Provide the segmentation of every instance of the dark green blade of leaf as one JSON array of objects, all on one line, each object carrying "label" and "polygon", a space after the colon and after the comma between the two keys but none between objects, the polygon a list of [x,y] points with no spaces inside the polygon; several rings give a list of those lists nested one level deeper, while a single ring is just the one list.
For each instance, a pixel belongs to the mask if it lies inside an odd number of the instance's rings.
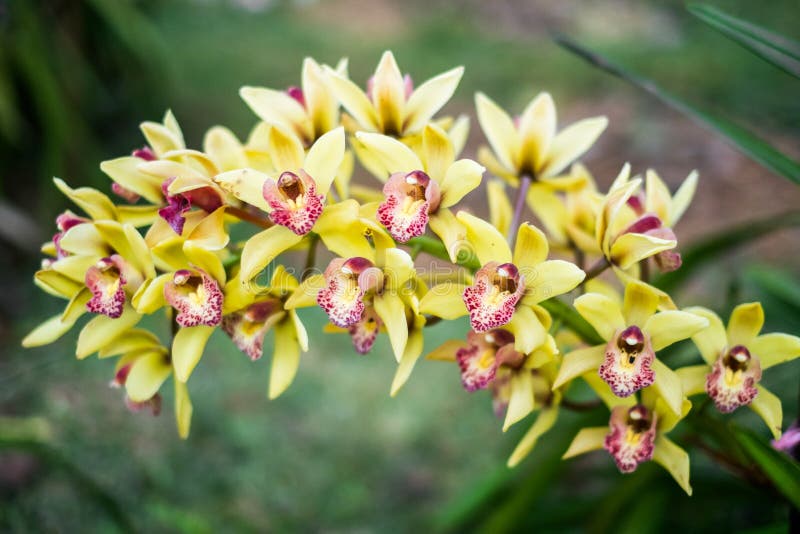
[{"label": "dark green blade of leaf", "polygon": [[700,267],[717,258],[720,254],[759,238],[773,231],[783,228],[795,226],[800,226],[800,212],[790,212],[760,220],[750,222],[707,236],[700,241],[682,250],[683,265],[678,270],[658,276],[654,281],[654,285],[667,292],[671,291],[678,286]]},{"label": "dark green blade of leaf", "polygon": [[734,428],[733,432],[739,442],[753,461],[786,499],[796,507],[800,509],[800,465],[788,455],[774,449],[751,431],[740,428]]},{"label": "dark green blade of leaf", "polygon": [[656,84],[629,71],[564,36],[556,36],[555,41],[563,47],[591,64],[640,88],[680,112],[699,122],[718,134],[744,154],[766,168],[800,185],[800,163],[780,152],[767,142],[745,129],[725,119],[699,109],[666,92]]},{"label": "dark green blade of leaf", "polygon": [[747,278],[760,288],[764,292],[769,294],[800,312],[800,282],[784,271],[764,265],[750,267],[746,273]]},{"label": "dark green blade of leaf", "polygon": [[689,12],[753,53],[791,75],[800,78],[800,43],[789,38],[775,33],[747,21],[732,16],[714,7],[703,4],[690,4],[688,8]]}]

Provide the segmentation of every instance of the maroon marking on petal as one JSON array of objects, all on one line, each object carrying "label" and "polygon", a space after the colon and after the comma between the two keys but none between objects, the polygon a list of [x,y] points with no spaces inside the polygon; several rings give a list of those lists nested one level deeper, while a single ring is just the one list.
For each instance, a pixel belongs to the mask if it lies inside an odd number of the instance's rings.
[{"label": "maroon marking on petal", "polygon": [[124,262],[121,257],[116,255],[99,260],[95,265],[88,269],[85,275],[85,285],[91,291],[92,296],[86,304],[86,309],[92,313],[102,314],[112,318],[117,318],[122,315],[126,299],[124,287],[127,281],[124,275]]},{"label": "maroon marking on petal", "polygon": [[342,258],[337,258],[331,261],[324,274],[326,285],[317,295],[317,302],[328,315],[332,323],[342,328],[348,328],[360,320],[364,312],[365,306],[363,299],[365,292],[358,282],[360,274],[366,270],[372,267],[372,263],[364,258],[357,257],[346,260]]},{"label": "maroon marking on petal", "polygon": [[111,387],[117,388],[125,385],[128,376],[132,367],[133,363],[129,363],[121,367],[115,374],[114,378],[110,384]]},{"label": "maroon marking on petal", "polygon": [[598,371],[599,375],[610,387],[614,394],[620,397],[627,397],[639,390],[652,384],[656,378],[651,366],[655,358],[655,354],[650,344],[650,339],[636,326],[630,326],[611,339],[606,347],[605,358]]},{"label": "maroon marking on petal", "polygon": [[156,155],[152,149],[148,145],[143,147],[132,151],[132,156],[142,159],[146,161],[153,161],[157,159]]},{"label": "maroon marking on petal", "polygon": [[286,89],[286,94],[292,98],[305,108],[306,104],[304,96],[302,89],[296,86],[291,86]]},{"label": "maroon marking on petal", "polygon": [[612,411],[609,424],[610,431],[604,440],[604,448],[612,455],[619,470],[624,473],[629,473],[635,471],[639,464],[652,459],[655,446],[657,416],[640,404],[630,408],[623,406],[617,406]]},{"label": "maroon marking on petal", "polygon": [[81,224],[92,222],[89,219],[75,215],[75,214],[68,210],[56,217],[56,225],[59,231],[53,236],[52,241],[56,250],[56,255],[59,260],[70,255],[68,252],[63,250],[60,246],[60,242],[66,232],[70,229]]},{"label": "maroon marking on petal", "polygon": [[298,235],[305,235],[311,230],[323,211],[324,195],[317,194],[315,181],[308,174],[301,170],[298,174],[290,172],[283,172],[277,181],[266,180],[262,187],[262,194],[271,209],[270,218],[274,223],[288,228]]},{"label": "maroon marking on petal", "polygon": [[404,86],[404,93],[406,101],[410,97],[414,90],[414,83],[412,78],[409,74],[405,74],[403,78]]},{"label": "maroon marking on petal", "polygon": [[167,205],[158,210],[159,216],[166,221],[176,234],[180,235],[182,234],[185,221],[184,213],[189,210],[191,206],[189,200],[183,195],[170,195],[168,191],[170,185],[176,178],[168,178],[162,184],[162,189]]},{"label": "maroon marking on petal", "polygon": [[174,273],[173,280],[164,285],[164,294],[166,301],[178,311],[175,320],[181,327],[190,327],[202,325],[209,326],[216,326],[221,323],[222,313],[223,294],[215,280],[203,271],[199,269],[195,271],[181,270]]},{"label": "maroon marking on petal", "polygon": [[661,220],[658,216],[651,214],[646,214],[639,218],[624,231],[623,234],[630,233],[647,233],[651,231],[662,227],[663,224]]},{"label": "maroon marking on petal", "polygon": [[736,345],[728,351],[722,353],[712,365],[711,372],[707,375],[705,389],[719,411],[725,413],[729,413],[742,406],[751,404],[758,394],[756,386],[761,380],[762,372],[759,359],[750,353],[747,348],[741,345]]},{"label": "maroon marking on petal", "polygon": [[132,400],[126,394],[125,400],[125,404],[129,411],[133,413],[138,413],[145,410],[149,410],[153,416],[157,416],[161,413],[162,399],[161,394],[156,393],[153,397],[145,401],[138,402]]},{"label": "maroon marking on petal", "polygon": [[364,311],[360,320],[350,326],[348,330],[355,349],[359,354],[368,354],[377,338],[382,322],[372,306],[368,306]]},{"label": "maroon marking on petal", "polygon": [[111,189],[113,193],[127,201],[132,204],[137,202],[141,198],[140,195],[126,188],[115,182],[111,183]]},{"label": "maroon marking on petal", "polygon": [[628,206],[630,206],[636,214],[636,215],[640,216],[644,214],[644,200],[643,195],[644,194],[641,193],[630,196],[627,201]]},{"label": "maroon marking on petal", "polygon": [[524,291],[524,278],[512,263],[500,264],[490,261],[476,273],[473,285],[464,289],[463,298],[470,315],[471,325],[476,332],[484,332],[507,324],[511,319],[517,304]]},{"label": "maroon marking on petal", "polygon": [[249,306],[244,310],[224,316],[221,325],[224,332],[229,335],[236,346],[254,361],[261,358],[263,354],[263,343],[265,335],[274,322],[274,318],[283,311],[281,300],[271,298],[266,300],[254,303]]}]

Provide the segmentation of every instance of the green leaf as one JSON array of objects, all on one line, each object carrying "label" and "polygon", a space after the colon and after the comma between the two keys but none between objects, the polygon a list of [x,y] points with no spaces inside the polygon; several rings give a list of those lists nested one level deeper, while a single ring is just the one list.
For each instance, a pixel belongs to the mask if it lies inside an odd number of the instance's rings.
[{"label": "green leaf", "polygon": [[783,228],[795,226],[800,226],[800,212],[789,212],[736,226],[707,236],[681,251],[683,262],[681,268],[675,271],[658,276],[653,282],[655,286],[667,292],[671,291],[678,286],[695,271],[709,262],[716,259],[720,254],[759,238],[773,231]]},{"label": "green leaf", "polygon": [[800,510],[800,465],[786,454],[774,449],[751,431],[740,428],[734,428],[733,432],[738,441],[753,461],[781,494],[796,507]]},{"label": "green leaf", "polygon": [[714,7],[703,4],[689,4],[688,10],[703,21],[753,53],[776,66],[791,75],[800,78],[800,42],[773,32],[744,20],[734,17]]},{"label": "green leaf", "polygon": [[666,104],[700,123],[727,140],[734,147],[750,158],[773,172],[800,185],[800,163],[777,150],[770,144],[744,128],[723,118],[697,108],[670,94],[651,81],[635,74],[563,36],[556,36],[555,41],[561,46],[595,66],[636,86],[659,99]]},{"label": "green leaf", "polygon": [[753,266],[747,270],[746,277],[756,285],[764,292],[792,307],[797,311],[800,311],[800,283],[788,273],[782,270],[766,266]]},{"label": "green leaf", "polygon": [[575,309],[558,298],[554,297],[539,304],[546,309],[553,315],[555,319],[560,320],[562,324],[570,328],[586,343],[590,345],[595,345],[604,344],[605,341],[595,330]]}]

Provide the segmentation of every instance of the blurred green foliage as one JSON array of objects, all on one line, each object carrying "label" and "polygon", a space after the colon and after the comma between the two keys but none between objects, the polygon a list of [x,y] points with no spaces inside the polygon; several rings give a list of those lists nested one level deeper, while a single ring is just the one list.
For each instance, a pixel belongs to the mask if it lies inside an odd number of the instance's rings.
[{"label": "blurred green foliage", "polygon": [[[382,339],[371,357],[354,355],[345,336],[318,337],[325,317],[313,313],[308,327],[320,340],[305,359],[290,393],[269,404],[266,399],[267,362],[250,363],[223,337],[216,338],[190,384],[196,410],[191,439],[183,443],[175,436],[169,397],[161,418],[127,414],[119,392],[104,387],[113,372],[110,362],[77,362],[70,349],[74,336],[42,349],[24,351],[17,346],[23,334],[58,306],[28,283],[38,259],[9,248],[3,251],[0,309],[0,414],[43,417],[49,428],[29,439],[9,431],[11,420],[0,420],[0,529],[12,531],[105,531],[126,530],[185,532],[333,530],[402,531],[426,529],[503,532],[537,529],[557,531],[651,531],[785,530],[788,511],[779,496],[739,479],[697,451],[692,454],[694,498],[687,498],[657,466],[644,465],[633,475],[623,476],[600,453],[564,463],[557,461],[578,426],[605,422],[604,410],[569,416],[518,470],[508,471],[503,462],[525,428],[501,435],[486,394],[465,395],[452,366],[425,361],[397,400],[387,397],[394,364]],[[478,88],[506,103],[521,105],[533,92],[547,88],[567,102],[615,95],[643,117],[655,112],[634,91],[579,64],[552,44],[546,30],[509,32],[485,22],[480,2],[449,3],[412,0],[397,8],[380,1],[371,7],[388,11],[382,19],[359,26],[359,2],[317,3],[259,2],[211,0],[156,2],[117,0],[0,0],[0,200],[19,206],[44,227],[65,204],[48,181],[56,173],[74,184],[108,187],[96,164],[142,144],[136,124],[173,108],[193,146],[208,126],[223,122],[244,137],[255,119],[238,98],[238,87],[247,84],[284,87],[298,82],[300,61],[307,54],[330,63],[348,55],[353,79],[365,80],[382,50],[390,47],[419,80],[458,63],[468,68],[451,109],[467,111]],[[741,50],[688,14],[679,3],[654,1],[634,10],[634,3],[602,2],[587,16],[588,4],[576,4],[558,29],[585,32],[596,47],[672,91],[759,125],[759,130],[797,139],[800,129],[795,80]],[[767,330],[800,331],[795,274],[763,265],[728,273],[717,281],[729,287],[725,313],[738,301],[761,298],[767,310]],[[726,10],[797,38],[798,16],[795,0],[774,0],[766,10],[745,0],[725,2]],[[796,418],[798,361],[777,375],[766,373],[764,384],[785,400],[785,421]],[[619,30],[609,35],[588,30],[576,22],[598,16]],[[426,342],[430,348],[453,334],[443,326],[434,327]],[[657,19],[644,25],[629,17],[615,23],[625,8]],[[730,419],[765,434],[752,415],[738,413]],[[679,346],[667,357],[695,362],[692,352]]]}]

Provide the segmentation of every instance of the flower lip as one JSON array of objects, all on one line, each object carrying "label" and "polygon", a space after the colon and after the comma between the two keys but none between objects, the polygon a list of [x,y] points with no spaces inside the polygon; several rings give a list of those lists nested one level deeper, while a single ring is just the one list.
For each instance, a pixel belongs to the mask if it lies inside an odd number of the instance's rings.
[{"label": "flower lip", "polygon": [[655,357],[649,338],[638,326],[632,325],[617,333],[608,343],[605,350],[605,358],[598,371],[602,379],[609,385],[616,396],[621,397],[627,397],[639,390],[652,384],[655,379],[655,374],[651,367]]},{"label": "flower lip", "polygon": [[178,311],[175,320],[181,327],[189,327],[202,325],[209,326],[216,326],[222,322],[222,312],[223,294],[216,280],[201,270],[192,270],[184,269],[176,271],[173,275],[173,279],[164,286],[164,296],[167,302]]},{"label": "flower lip", "polygon": [[296,86],[289,86],[286,90],[286,94],[296,101],[305,108],[306,104],[304,94],[301,88]]},{"label": "flower lip", "polygon": [[638,219],[627,228],[623,233],[646,233],[662,227],[663,223],[657,215],[651,214],[645,214]]},{"label": "flower lip", "polygon": [[742,370],[746,370],[750,361],[751,361],[752,357],[748,349],[742,345],[737,345],[730,349],[725,357],[724,362],[725,366],[735,371]]},{"label": "flower lip", "polygon": [[287,171],[281,174],[277,182],[278,189],[283,195],[285,199],[290,200],[296,203],[298,198],[305,193],[305,187],[298,175],[297,174]]},{"label": "flower lip", "polygon": [[89,312],[106,315],[111,318],[119,318],[122,314],[126,300],[125,287],[128,281],[124,273],[126,265],[123,259],[116,254],[99,260],[86,271],[84,283],[93,295],[86,304],[86,308]]},{"label": "flower lip", "polygon": [[720,354],[716,361],[712,364],[711,371],[706,377],[705,389],[709,397],[713,399],[718,410],[724,413],[729,413],[744,405],[748,405],[758,396],[758,390],[756,386],[761,379],[762,374],[761,365],[758,357],[750,353],[744,345],[736,345]]},{"label": "flower lip", "polygon": [[143,147],[132,151],[132,156],[147,161],[153,161],[157,159],[156,155],[153,151],[148,145]]},{"label": "flower lip", "polygon": [[365,293],[371,289],[378,289],[382,286],[383,280],[381,271],[368,259],[361,257],[353,257],[348,259],[338,258],[332,260],[326,269],[324,275],[326,285],[317,295],[317,302],[328,315],[332,323],[342,328],[348,328],[361,320],[365,307],[364,299]]},{"label": "flower lip", "polygon": [[464,289],[463,298],[470,315],[471,325],[476,332],[486,332],[508,323],[511,319],[517,304],[525,291],[524,277],[516,266],[510,263],[500,264],[496,262],[489,262],[476,272],[474,284]]},{"label": "flower lip", "polygon": [[609,422],[610,431],[604,439],[604,448],[612,455],[619,470],[624,473],[634,472],[640,463],[651,460],[654,452],[655,444],[657,415],[642,405],[636,405],[630,408],[623,406],[618,406],[613,409]]},{"label": "flower lip", "polygon": [[312,177],[302,170],[297,173],[287,171],[282,173],[277,180],[267,179],[262,186],[262,194],[271,209],[270,218],[274,223],[288,228],[298,235],[305,235],[311,230],[323,211],[323,205],[324,195],[317,194],[316,185]]},{"label": "flower lip", "polygon": [[405,242],[412,238],[424,234],[429,220],[429,215],[438,211],[441,199],[441,193],[438,183],[422,170],[415,170],[408,173],[395,173],[390,176],[383,189],[385,199],[379,206],[376,214],[378,221],[386,227],[394,239],[401,242]]}]

